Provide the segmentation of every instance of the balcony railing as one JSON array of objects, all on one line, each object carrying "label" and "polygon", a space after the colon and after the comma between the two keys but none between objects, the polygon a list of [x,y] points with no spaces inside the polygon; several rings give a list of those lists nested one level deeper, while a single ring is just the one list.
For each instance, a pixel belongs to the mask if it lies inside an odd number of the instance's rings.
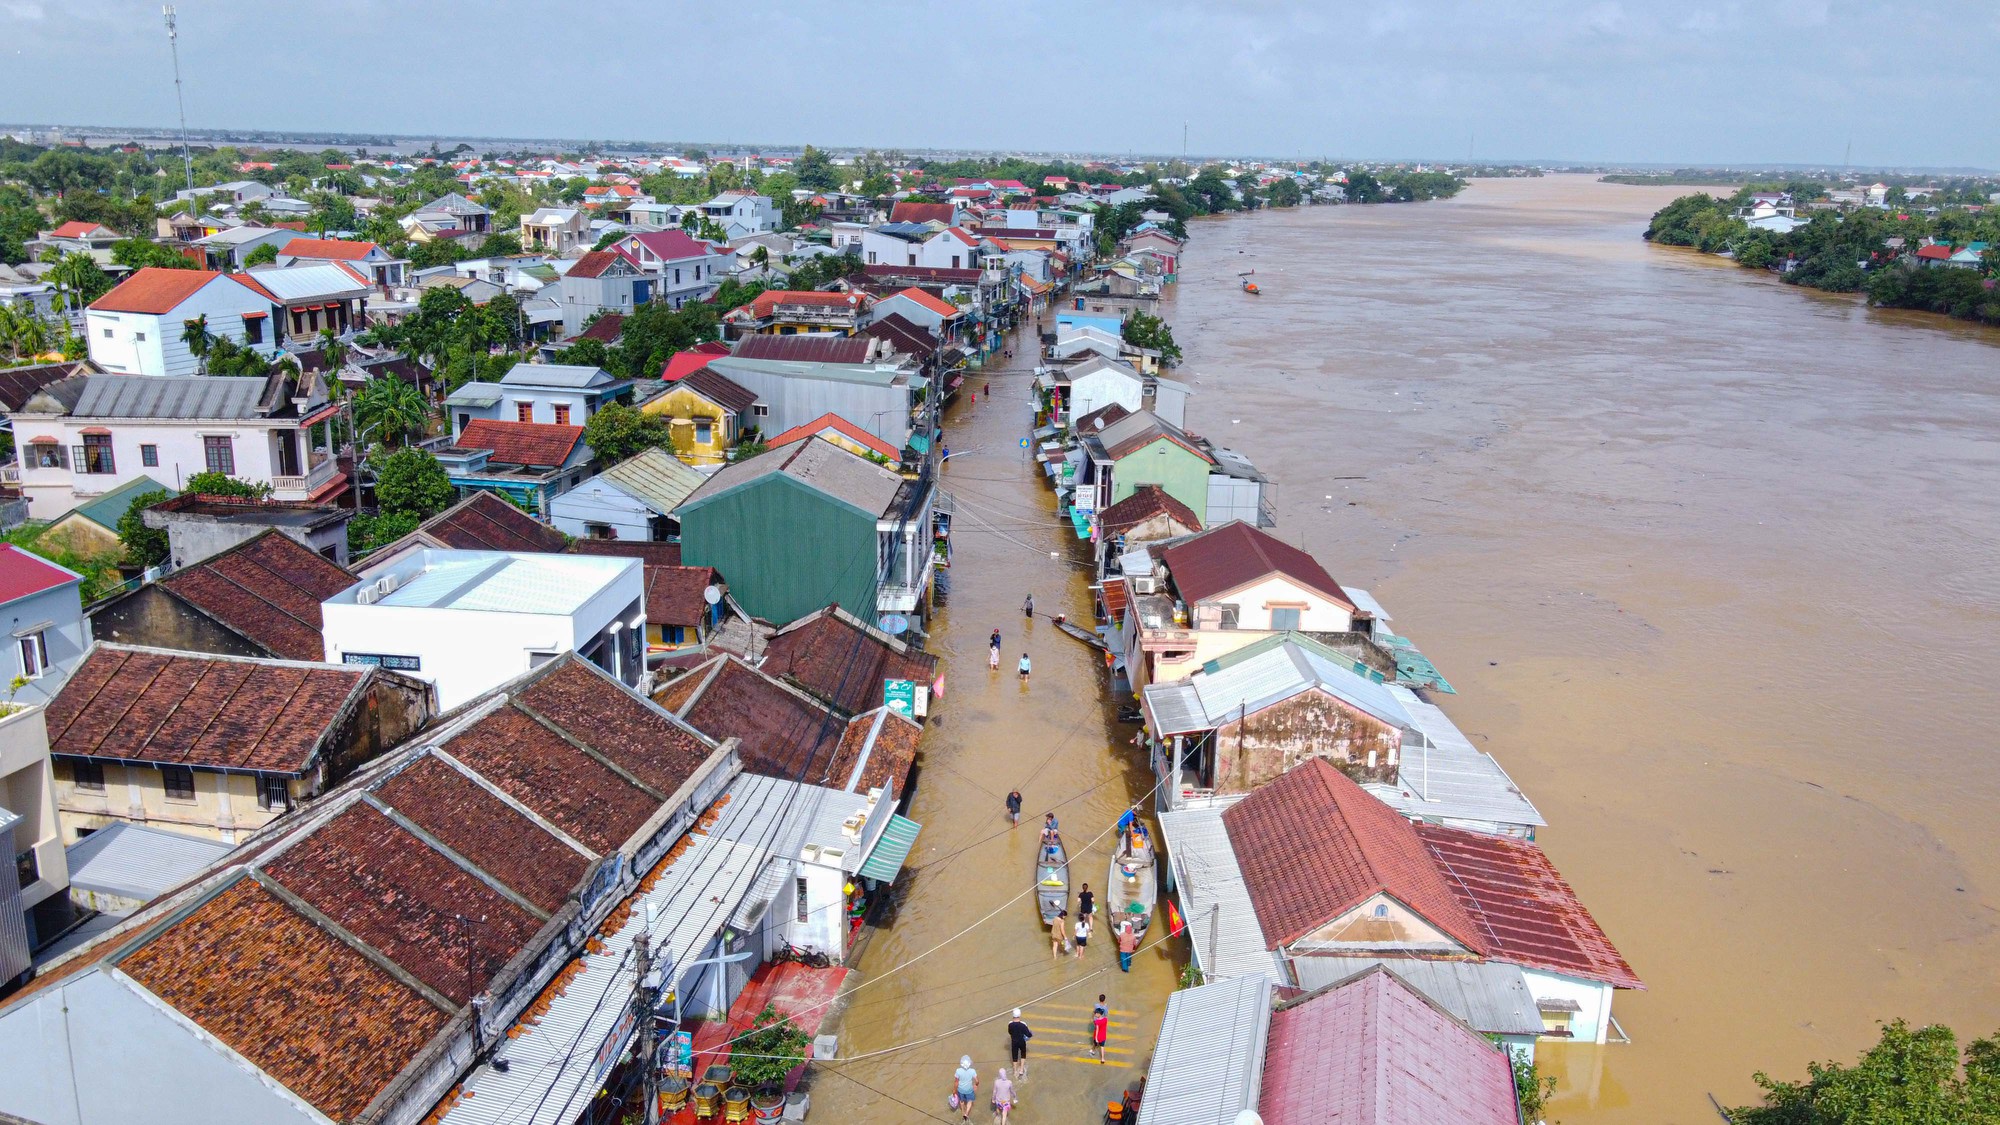
[{"label": "balcony railing", "polygon": [[271,479],[274,499],[303,499],[332,480],[338,470],[337,459],[327,455],[313,465],[305,475],[274,475]]}]

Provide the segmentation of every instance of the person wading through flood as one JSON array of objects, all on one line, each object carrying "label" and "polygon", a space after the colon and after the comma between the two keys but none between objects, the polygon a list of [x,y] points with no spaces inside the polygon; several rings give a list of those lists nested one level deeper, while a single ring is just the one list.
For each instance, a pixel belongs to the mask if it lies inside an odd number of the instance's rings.
[{"label": "person wading through flood", "polygon": [[1025,600],[1024,605],[1024,616],[1031,619],[1034,614],[1034,600],[1031,593]]},{"label": "person wading through flood", "polygon": [[1025,681],[1029,679],[1031,672],[1031,663],[1029,655],[1024,652],[1019,661],[1017,668],[1018,676],[1020,680]]},{"label": "person wading through flood", "polygon": [[1067,911],[1061,911],[1051,923],[1052,953],[1052,960],[1060,961],[1063,956],[1067,951],[1067,937],[1069,928]]},{"label": "person wading through flood", "polygon": [[1022,1017],[1022,1009],[1016,1008],[1012,1012],[1013,1018],[1006,1028],[1010,1041],[1010,1055],[1016,1080],[1024,1079],[1026,1075],[1026,1061],[1028,1053],[1028,1040],[1033,1037],[1033,1033]]},{"label": "person wading through flood", "polygon": [[1139,937],[1129,921],[1122,924],[1118,933],[1117,946],[1121,971],[1129,973],[1133,956],[1139,946]]},{"label": "person wading through flood", "polygon": [[1023,800],[1021,793],[1017,790],[1012,790],[1005,799],[1005,804],[1010,824],[1018,824]]},{"label": "person wading through flood", "polygon": [[1100,994],[1093,1014],[1091,1027],[1092,1041],[1097,1061],[1101,1063],[1105,1061],[1104,1052],[1108,1037],[1108,1012],[1104,994]]},{"label": "person wading through flood", "polygon": [[1089,917],[1094,913],[1095,901],[1095,896],[1087,882],[1082,884],[1078,900],[1079,912],[1080,916]]},{"label": "person wading through flood", "polygon": [[978,1085],[977,1071],[973,1068],[970,1056],[962,1056],[958,1067],[954,1074],[955,1081],[954,1098],[955,1107],[962,1110],[962,1120],[969,1120],[970,1109],[976,1097]]}]

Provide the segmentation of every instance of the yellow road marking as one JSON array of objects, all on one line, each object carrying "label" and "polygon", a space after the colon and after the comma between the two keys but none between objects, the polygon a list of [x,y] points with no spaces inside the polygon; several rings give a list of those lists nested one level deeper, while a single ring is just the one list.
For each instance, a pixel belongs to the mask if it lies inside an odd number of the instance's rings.
[{"label": "yellow road marking", "polygon": [[[1043,1004],[1024,1010],[1031,1014],[1036,1011],[1072,1011],[1089,1013],[1094,1011],[1094,1005],[1079,1005]],[[1108,1013],[1114,1016],[1131,1016],[1135,1014],[1135,1010],[1108,1008]]]}]

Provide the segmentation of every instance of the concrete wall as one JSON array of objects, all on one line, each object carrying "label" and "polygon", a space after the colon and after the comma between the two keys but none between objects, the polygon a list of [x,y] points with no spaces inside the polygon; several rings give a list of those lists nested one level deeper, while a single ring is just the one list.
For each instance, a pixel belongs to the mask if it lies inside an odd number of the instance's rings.
[{"label": "concrete wall", "polygon": [[1216,730],[1213,743],[1216,755],[1215,788],[1220,792],[1247,793],[1277,778],[1296,764],[1314,756],[1325,759],[1357,782],[1395,782],[1401,745],[1402,730],[1385,723],[1322,691],[1311,689],[1240,719],[1229,721]]},{"label": "concrete wall", "polygon": [[573,537],[588,538],[593,537],[593,525],[609,528],[620,541],[653,541],[653,521],[658,518],[650,507],[601,478],[593,478],[550,502],[551,521],[556,528]]},{"label": "concrete wall", "polygon": [[1353,619],[1346,607],[1278,576],[1271,576],[1259,582],[1196,604],[1191,609],[1194,624],[1201,629],[1218,628],[1223,605],[1235,605],[1238,611],[1237,629],[1267,631],[1279,629],[1272,619],[1274,610],[1286,608],[1299,609],[1300,621],[1293,628],[1307,632],[1347,632],[1353,629]]},{"label": "concrete wall", "polygon": [[171,595],[156,584],[148,584],[122,598],[101,606],[89,618],[92,640],[229,656],[269,656],[269,652]]},{"label": "concrete wall", "polygon": [[1128,497],[1142,484],[1157,484],[1169,495],[1185,504],[1206,527],[1210,526],[1207,511],[1209,463],[1171,440],[1160,438],[1118,459],[1113,472],[1113,490],[1108,502],[1114,504]]},{"label": "concrete wall", "polygon": [[0,608],[0,626],[4,626],[6,635],[0,637],[0,684],[11,683],[25,672],[19,639],[13,634],[46,621],[52,623],[41,633],[49,667],[19,688],[12,698],[21,703],[47,703],[59,691],[92,641],[83,620],[79,582],[27,596]]},{"label": "concrete wall", "polygon": [[[211,422],[116,421],[110,424],[114,473],[78,473],[74,464],[60,468],[37,468],[31,454],[24,454],[21,464],[22,488],[36,519],[55,519],[85,500],[108,492],[142,475],[177,489],[190,476],[207,470],[205,438],[230,437],[236,477],[269,483],[277,471],[274,430],[297,430],[297,420],[266,425],[237,421]],[[67,451],[83,444],[81,429],[102,425],[99,420],[40,415],[21,415],[14,417],[17,445],[24,448],[31,438],[44,435],[55,438]],[[158,465],[145,465],[141,445],[155,446]],[[307,435],[300,433],[301,457],[306,458]]]},{"label": "concrete wall", "polygon": [[[218,276],[167,314],[118,313],[86,310],[85,325],[90,358],[110,374],[196,375],[199,362],[182,339],[186,322],[206,314],[209,333],[242,345],[245,339],[243,313],[270,312],[271,303],[233,280]],[[274,328],[267,318],[260,342],[250,347],[267,355],[275,352]]]},{"label": "concrete wall", "polygon": [[317,528],[230,521],[165,513],[149,513],[147,522],[162,521],[169,535],[169,560],[173,570],[194,565],[274,528],[314,552],[344,567],[349,559],[345,518]]},{"label": "concrete wall", "polygon": [[1537,1000],[1554,999],[1575,1001],[1581,1010],[1571,1016],[1571,1042],[1604,1044],[1609,1037],[1611,1012],[1615,989],[1606,984],[1524,967],[1523,971],[1528,988]]}]

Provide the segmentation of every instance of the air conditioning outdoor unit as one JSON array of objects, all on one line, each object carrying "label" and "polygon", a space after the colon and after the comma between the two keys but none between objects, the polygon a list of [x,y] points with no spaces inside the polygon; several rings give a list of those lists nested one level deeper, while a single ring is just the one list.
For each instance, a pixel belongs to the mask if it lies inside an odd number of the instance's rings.
[{"label": "air conditioning outdoor unit", "polygon": [[371,605],[379,601],[381,595],[375,586],[363,586],[357,591],[356,600],[359,605]]},{"label": "air conditioning outdoor unit", "polygon": [[1135,594],[1155,594],[1158,590],[1158,578],[1149,575],[1140,577],[1134,577],[1131,581],[1132,589]]},{"label": "air conditioning outdoor unit", "polygon": [[377,580],[374,587],[379,596],[385,597],[394,592],[399,586],[399,580],[394,574],[384,576]]}]

